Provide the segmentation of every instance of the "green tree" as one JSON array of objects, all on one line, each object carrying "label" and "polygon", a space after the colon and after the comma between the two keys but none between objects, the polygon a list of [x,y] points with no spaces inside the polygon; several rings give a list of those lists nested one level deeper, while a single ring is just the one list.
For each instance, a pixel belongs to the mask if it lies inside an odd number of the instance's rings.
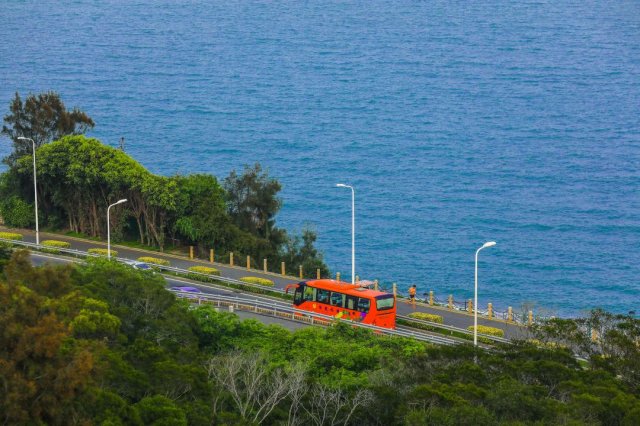
[{"label": "green tree", "polygon": [[323,255],[315,247],[315,243],[317,239],[317,233],[312,229],[308,227],[303,229],[301,236],[287,237],[287,243],[285,246],[283,257],[287,264],[295,267],[302,266],[303,270],[303,275],[308,278],[315,278],[317,275],[317,269],[320,269],[320,273],[321,277],[325,277],[329,276],[329,270],[323,260]]},{"label": "green tree", "polygon": [[160,395],[154,395],[143,399],[135,405],[142,421],[145,425],[162,426],[174,426],[187,425],[187,419],[183,410],[167,397]]},{"label": "green tree", "polygon": [[282,205],[282,200],[276,196],[281,189],[281,184],[275,179],[270,177],[267,170],[263,170],[261,164],[257,163],[252,167],[245,166],[243,173],[239,176],[234,169],[224,181],[224,187],[227,192],[229,213],[236,224],[241,228],[257,236],[276,243],[280,243],[275,226],[275,217]]},{"label": "green tree", "polygon": [[81,134],[94,127],[94,122],[88,115],[79,109],[67,110],[63,102],[57,93],[51,91],[35,95],[29,94],[23,103],[17,91],[10,107],[10,112],[5,116],[1,134],[5,135],[13,141],[15,151],[5,160],[11,165],[17,158],[33,152],[31,142],[19,140],[19,136],[32,139],[37,147],[66,135],[75,134]]},{"label": "green tree", "polygon": [[70,279],[68,268],[50,268],[44,273],[35,272],[25,260],[29,254],[19,250],[5,268],[6,282],[0,282],[0,380],[2,391],[0,395],[0,421],[5,424],[64,424],[70,417],[81,421],[81,413],[76,403],[78,398],[91,380],[94,364],[94,357],[90,348],[73,338],[68,324],[74,315],[74,302],[77,298],[63,299],[64,290],[69,289]]}]

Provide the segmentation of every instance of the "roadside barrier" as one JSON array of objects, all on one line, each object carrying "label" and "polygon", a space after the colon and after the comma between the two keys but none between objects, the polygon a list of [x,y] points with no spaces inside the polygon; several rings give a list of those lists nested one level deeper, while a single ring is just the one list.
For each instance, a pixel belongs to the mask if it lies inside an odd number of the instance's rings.
[{"label": "roadside barrier", "polygon": [[[427,321],[407,316],[397,315],[397,319],[400,319],[407,322],[412,322],[435,328],[449,331],[467,335],[473,336],[473,332],[466,329],[456,327],[435,322],[431,321]],[[512,343],[509,339],[492,335],[481,333],[479,328],[478,336],[484,337],[492,341],[500,343]]]},{"label": "roadside barrier", "polygon": [[376,334],[399,337],[411,338],[422,341],[443,345],[452,345],[459,344],[459,342],[449,338],[403,329],[395,330],[339,319],[332,316],[300,310],[284,305],[256,298],[199,293],[171,290],[177,296],[198,304],[209,303],[219,307],[230,307],[234,310],[239,310],[263,314],[309,324],[329,325],[338,321],[342,321],[354,326],[371,330]]}]

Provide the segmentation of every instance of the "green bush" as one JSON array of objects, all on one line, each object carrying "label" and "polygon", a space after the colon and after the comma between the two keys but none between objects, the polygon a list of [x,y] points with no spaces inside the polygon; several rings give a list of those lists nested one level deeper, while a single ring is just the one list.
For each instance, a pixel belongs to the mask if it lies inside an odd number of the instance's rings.
[{"label": "green bush", "polygon": [[18,233],[4,232],[0,232],[0,238],[5,239],[12,240],[16,240],[20,241],[23,240],[23,235]]},{"label": "green bush", "polygon": [[214,275],[220,275],[220,271],[218,269],[210,267],[202,266],[193,266],[188,268],[189,271],[205,274]]},{"label": "green bush", "polygon": [[252,284],[257,284],[257,285],[273,287],[274,286],[274,282],[270,280],[264,278],[249,276],[245,277],[241,277],[240,280],[241,281]]},{"label": "green bush", "polygon": [[420,312],[414,312],[408,315],[409,317],[421,320],[433,322],[441,324],[443,323],[443,319],[442,317],[438,315]]},{"label": "green bush", "polygon": [[45,248],[41,250],[44,252],[55,254],[59,254],[60,250],[57,249],[60,248],[70,248],[70,243],[64,241],[54,240],[45,240],[41,242],[41,245],[45,247]]},{"label": "green bush", "polygon": [[167,260],[153,257],[143,256],[144,257],[140,257],[137,259],[139,262],[143,262],[158,265],[165,266],[169,266],[171,263]]},{"label": "green bush", "polygon": [[[101,255],[108,256],[108,250],[103,248],[90,248],[89,250],[88,248],[88,253]],[[111,252],[111,256],[116,257],[117,257],[118,253],[117,251],[112,249]]]},{"label": "green bush", "polygon": [[31,227],[35,222],[34,209],[33,205],[23,201],[20,197],[13,195],[6,200],[0,203],[0,214],[1,214],[5,224],[10,227],[23,228]]},{"label": "green bush", "polygon": [[[494,336],[500,337],[504,337],[504,330],[497,328],[480,325],[478,325],[478,330],[477,328],[478,333]],[[466,329],[473,332],[474,330],[474,326],[470,326]]]}]

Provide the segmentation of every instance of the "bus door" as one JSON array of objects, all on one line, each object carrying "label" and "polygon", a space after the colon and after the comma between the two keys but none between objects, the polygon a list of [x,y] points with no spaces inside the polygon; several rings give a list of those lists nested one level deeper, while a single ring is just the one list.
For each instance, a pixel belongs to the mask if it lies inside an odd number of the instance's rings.
[{"label": "bus door", "polygon": [[293,303],[296,307],[300,305],[304,302],[303,295],[306,285],[299,285],[296,289],[294,293],[294,298]]}]

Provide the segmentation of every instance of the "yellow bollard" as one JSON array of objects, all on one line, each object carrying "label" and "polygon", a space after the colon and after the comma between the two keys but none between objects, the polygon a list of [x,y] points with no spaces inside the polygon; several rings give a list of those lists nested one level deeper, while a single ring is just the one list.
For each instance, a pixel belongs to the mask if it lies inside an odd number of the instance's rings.
[{"label": "yellow bollard", "polygon": [[529,310],[528,315],[528,325],[532,325],[533,321],[533,311],[531,310]]},{"label": "yellow bollard", "polygon": [[194,248],[195,247],[191,246],[189,248],[189,259],[194,259]]},{"label": "yellow bollard", "polygon": [[509,322],[513,321],[513,310],[511,306],[509,306],[508,309],[507,317],[507,321]]},{"label": "yellow bollard", "polygon": [[336,281],[340,282],[340,278],[341,276],[340,272],[337,272],[336,275]]},{"label": "yellow bollard", "polygon": [[265,257],[263,260],[263,272],[267,273],[268,271],[267,264],[267,260]]},{"label": "yellow bollard", "polygon": [[468,307],[467,311],[470,313],[473,313],[473,303],[472,299],[469,299],[468,302]]},{"label": "yellow bollard", "polygon": [[248,255],[247,254],[246,265],[247,270],[250,270],[251,265],[250,262],[250,256]]},{"label": "yellow bollard", "polygon": [[592,329],[591,332],[591,338],[592,342],[597,342],[598,338],[598,332],[594,329]]},{"label": "yellow bollard", "polygon": [[302,279],[303,277],[303,267],[301,264],[299,267],[299,278]]},{"label": "yellow bollard", "polygon": [[375,280],[374,281],[374,289],[375,291],[379,291],[379,283],[377,279]]},{"label": "yellow bollard", "polygon": [[451,310],[453,309],[453,296],[451,295],[449,295],[448,300],[448,309]]},{"label": "yellow bollard", "polygon": [[286,273],[285,262],[281,262],[281,275],[286,275]]},{"label": "yellow bollard", "polygon": [[316,273],[317,278],[318,280],[321,279],[321,272],[320,268],[317,268]]},{"label": "yellow bollard", "polygon": [[435,292],[431,291],[429,293],[429,305],[432,306],[434,305],[434,293]]},{"label": "yellow bollard", "polygon": [[393,293],[394,297],[397,297],[397,287],[396,283],[393,283]]},{"label": "yellow bollard", "polygon": [[230,266],[234,266],[234,259],[233,252],[230,252]]},{"label": "yellow bollard", "polygon": [[493,318],[493,310],[492,303],[488,303],[488,318],[491,319]]},{"label": "yellow bollard", "polygon": [[210,249],[209,257],[210,261],[210,263],[214,263],[215,258],[214,257],[214,249]]}]

